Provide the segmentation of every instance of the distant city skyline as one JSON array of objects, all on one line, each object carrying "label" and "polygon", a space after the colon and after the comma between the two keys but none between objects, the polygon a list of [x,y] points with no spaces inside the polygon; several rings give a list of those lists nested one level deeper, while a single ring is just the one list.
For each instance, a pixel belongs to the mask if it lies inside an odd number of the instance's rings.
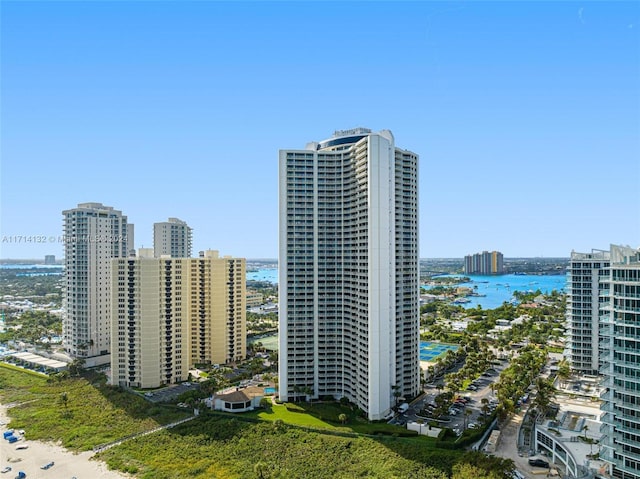
[{"label": "distant city skyline", "polygon": [[499,250],[506,257],[569,257],[570,253],[619,244],[640,247],[640,5],[636,2],[352,2],[50,2],[2,2],[0,20],[1,168],[0,258],[43,259],[45,255],[64,255],[62,211],[86,202],[100,202],[123,212],[135,226],[135,247],[153,247],[153,223],[168,217],[182,218],[193,230],[193,253],[211,248],[239,258],[276,258],[278,253],[278,149],[301,149],[323,132],[327,139],[337,130],[361,127],[392,130],[398,145],[409,145],[420,157],[420,258],[460,258],[472,251]]}]

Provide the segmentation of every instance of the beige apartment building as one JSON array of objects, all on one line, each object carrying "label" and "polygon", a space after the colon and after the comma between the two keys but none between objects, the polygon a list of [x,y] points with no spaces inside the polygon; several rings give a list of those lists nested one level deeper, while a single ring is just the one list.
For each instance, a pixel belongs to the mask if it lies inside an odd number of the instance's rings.
[{"label": "beige apartment building", "polygon": [[248,290],[246,296],[246,307],[251,308],[261,306],[264,302],[264,298],[262,292],[252,290]]},{"label": "beige apartment building", "polygon": [[190,356],[191,364],[221,364],[234,362],[243,359],[246,355],[246,262],[245,258],[219,257],[218,252],[210,250],[201,253],[199,258],[189,259],[190,267],[190,321],[191,339]]},{"label": "beige apartment building", "polygon": [[148,250],[134,258],[112,260],[112,346],[111,351],[112,383],[133,387],[150,388],[187,380],[189,368],[199,364],[224,364],[242,359],[246,356],[245,259],[218,256],[217,250],[201,252],[200,258],[153,258]]}]

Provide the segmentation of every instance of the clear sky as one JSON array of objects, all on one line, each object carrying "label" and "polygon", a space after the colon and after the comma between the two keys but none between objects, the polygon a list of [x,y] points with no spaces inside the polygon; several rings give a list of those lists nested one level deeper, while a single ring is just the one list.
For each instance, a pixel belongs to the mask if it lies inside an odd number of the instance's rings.
[{"label": "clear sky", "polygon": [[[276,2],[23,2],[1,1],[1,258],[39,258],[47,254],[62,256],[62,244],[48,239],[62,234],[62,211],[83,202],[100,202],[123,211],[136,226],[136,246],[152,247],[152,224],[176,216],[194,228],[194,251],[217,248],[223,254],[253,258],[276,258],[278,238],[278,149],[303,148],[307,142],[327,139],[336,130],[360,126],[393,131],[398,146],[420,154],[420,257],[459,257],[486,249],[502,251],[507,256],[568,256],[571,250],[586,251],[616,243],[640,246],[640,2],[573,2]],[[18,236],[46,238],[43,243],[19,241]]]}]

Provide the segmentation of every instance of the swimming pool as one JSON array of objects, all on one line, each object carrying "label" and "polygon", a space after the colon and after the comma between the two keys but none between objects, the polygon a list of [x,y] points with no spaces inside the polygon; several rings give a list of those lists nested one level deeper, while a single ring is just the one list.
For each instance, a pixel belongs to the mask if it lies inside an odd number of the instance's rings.
[{"label": "swimming pool", "polygon": [[275,394],[277,391],[277,389],[273,387],[268,387],[264,388],[264,393],[267,395]]},{"label": "swimming pool", "polygon": [[438,357],[445,354],[449,350],[455,351],[460,347],[456,345],[442,343],[438,343],[427,341],[420,341],[420,361],[434,361]]}]

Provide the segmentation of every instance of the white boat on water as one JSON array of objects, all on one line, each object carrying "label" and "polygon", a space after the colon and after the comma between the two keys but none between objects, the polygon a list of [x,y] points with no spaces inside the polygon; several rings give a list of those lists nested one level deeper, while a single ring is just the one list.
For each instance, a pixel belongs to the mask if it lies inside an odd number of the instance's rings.
[{"label": "white boat on water", "polygon": [[466,298],[458,298],[454,300],[453,299],[452,304],[462,304],[471,302],[472,301]]}]

